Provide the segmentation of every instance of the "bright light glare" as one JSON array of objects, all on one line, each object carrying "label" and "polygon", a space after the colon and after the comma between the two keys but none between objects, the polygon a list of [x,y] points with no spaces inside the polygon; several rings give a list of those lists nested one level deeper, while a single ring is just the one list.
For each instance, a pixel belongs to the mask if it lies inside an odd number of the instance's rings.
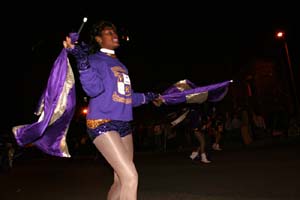
[{"label": "bright light glare", "polygon": [[84,115],[87,114],[88,110],[89,109],[85,108],[82,110],[82,112]]},{"label": "bright light glare", "polygon": [[283,37],[284,33],[282,32],[277,32],[276,36],[279,38]]}]

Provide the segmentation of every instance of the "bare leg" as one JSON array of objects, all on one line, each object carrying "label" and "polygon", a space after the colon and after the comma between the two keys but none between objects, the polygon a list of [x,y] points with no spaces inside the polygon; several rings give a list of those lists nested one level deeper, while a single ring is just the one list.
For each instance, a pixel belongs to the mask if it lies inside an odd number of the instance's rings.
[{"label": "bare leg", "polygon": [[199,131],[197,131],[196,130],[195,135],[198,140],[199,144],[199,146],[197,150],[199,154],[201,157],[201,161],[204,163],[208,163],[212,162],[208,160],[205,152],[205,137],[203,133]]},{"label": "bare leg", "polygon": [[107,200],[119,200],[120,198],[121,187],[121,183],[119,178],[116,172],[114,170],[114,181],[110,188],[110,189],[108,193]]},{"label": "bare leg", "polygon": [[197,151],[200,153],[198,154],[205,153],[205,139],[203,134],[199,131],[195,131],[195,135],[199,143],[199,148],[198,146]]},{"label": "bare leg", "polygon": [[216,150],[222,150],[219,145],[219,143],[221,139],[221,132],[219,131],[215,131],[215,143],[213,145],[213,149]]},{"label": "bare leg", "polygon": [[221,132],[217,131],[216,132],[216,140],[215,138],[216,144],[219,144],[221,139]]},{"label": "bare leg", "polygon": [[[128,135],[122,139],[121,138],[118,133],[114,131],[110,131],[97,137],[93,142],[97,148],[102,154],[114,170],[114,182],[109,192],[108,197],[109,200],[119,199],[122,200],[136,200],[137,198],[138,175],[135,166],[133,162],[133,151],[132,134]],[[116,192],[116,194],[112,193]]]},{"label": "bare leg", "polygon": [[[114,170],[114,182],[111,187],[109,192],[108,193],[108,200],[119,200],[120,196],[121,188],[121,183],[119,178],[116,172]],[[127,153],[129,157],[133,160],[133,154],[134,150],[133,143],[132,134],[130,134],[126,136],[121,138],[122,141],[124,145],[127,150]]]}]

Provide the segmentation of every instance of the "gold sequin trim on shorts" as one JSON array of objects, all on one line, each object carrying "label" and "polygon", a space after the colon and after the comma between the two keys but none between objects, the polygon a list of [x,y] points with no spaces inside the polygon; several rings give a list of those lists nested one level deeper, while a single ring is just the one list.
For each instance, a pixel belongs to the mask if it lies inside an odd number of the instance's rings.
[{"label": "gold sequin trim on shorts", "polygon": [[112,120],[106,119],[88,119],[86,122],[87,127],[91,129],[94,129],[101,125],[110,121]]}]

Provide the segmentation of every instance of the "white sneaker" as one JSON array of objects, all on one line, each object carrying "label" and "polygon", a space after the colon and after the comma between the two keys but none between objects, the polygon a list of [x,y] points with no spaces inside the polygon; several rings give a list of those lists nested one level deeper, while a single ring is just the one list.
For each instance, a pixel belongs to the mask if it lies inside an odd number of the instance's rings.
[{"label": "white sneaker", "polygon": [[212,150],[221,151],[222,150],[219,145],[219,144],[214,143],[212,147],[214,149]]},{"label": "white sneaker", "polygon": [[207,164],[212,162],[208,160],[203,160],[202,158],[201,162]]},{"label": "white sneaker", "polygon": [[202,153],[201,156],[201,162],[205,163],[209,163],[212,162],[208,160],[205,153]]},{"label": "white sneaker", "polygon": [[192,152],[192,154],[190,156],[191,159],[193,160],[200,154],[197,152]]}]

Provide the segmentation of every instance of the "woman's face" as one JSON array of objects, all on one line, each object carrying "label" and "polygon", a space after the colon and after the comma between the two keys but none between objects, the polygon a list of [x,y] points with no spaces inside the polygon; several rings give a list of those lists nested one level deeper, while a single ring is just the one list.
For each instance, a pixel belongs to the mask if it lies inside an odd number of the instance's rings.
[{"label": "woman's face", "polygon": [[101,32],[101,36],[96,36],[96,40],[100,45],[103,48],[109,49],[113,50],[119,47],[120,46],[118,36],[116,32],[113,28],[109,27],[107,27]]}]

